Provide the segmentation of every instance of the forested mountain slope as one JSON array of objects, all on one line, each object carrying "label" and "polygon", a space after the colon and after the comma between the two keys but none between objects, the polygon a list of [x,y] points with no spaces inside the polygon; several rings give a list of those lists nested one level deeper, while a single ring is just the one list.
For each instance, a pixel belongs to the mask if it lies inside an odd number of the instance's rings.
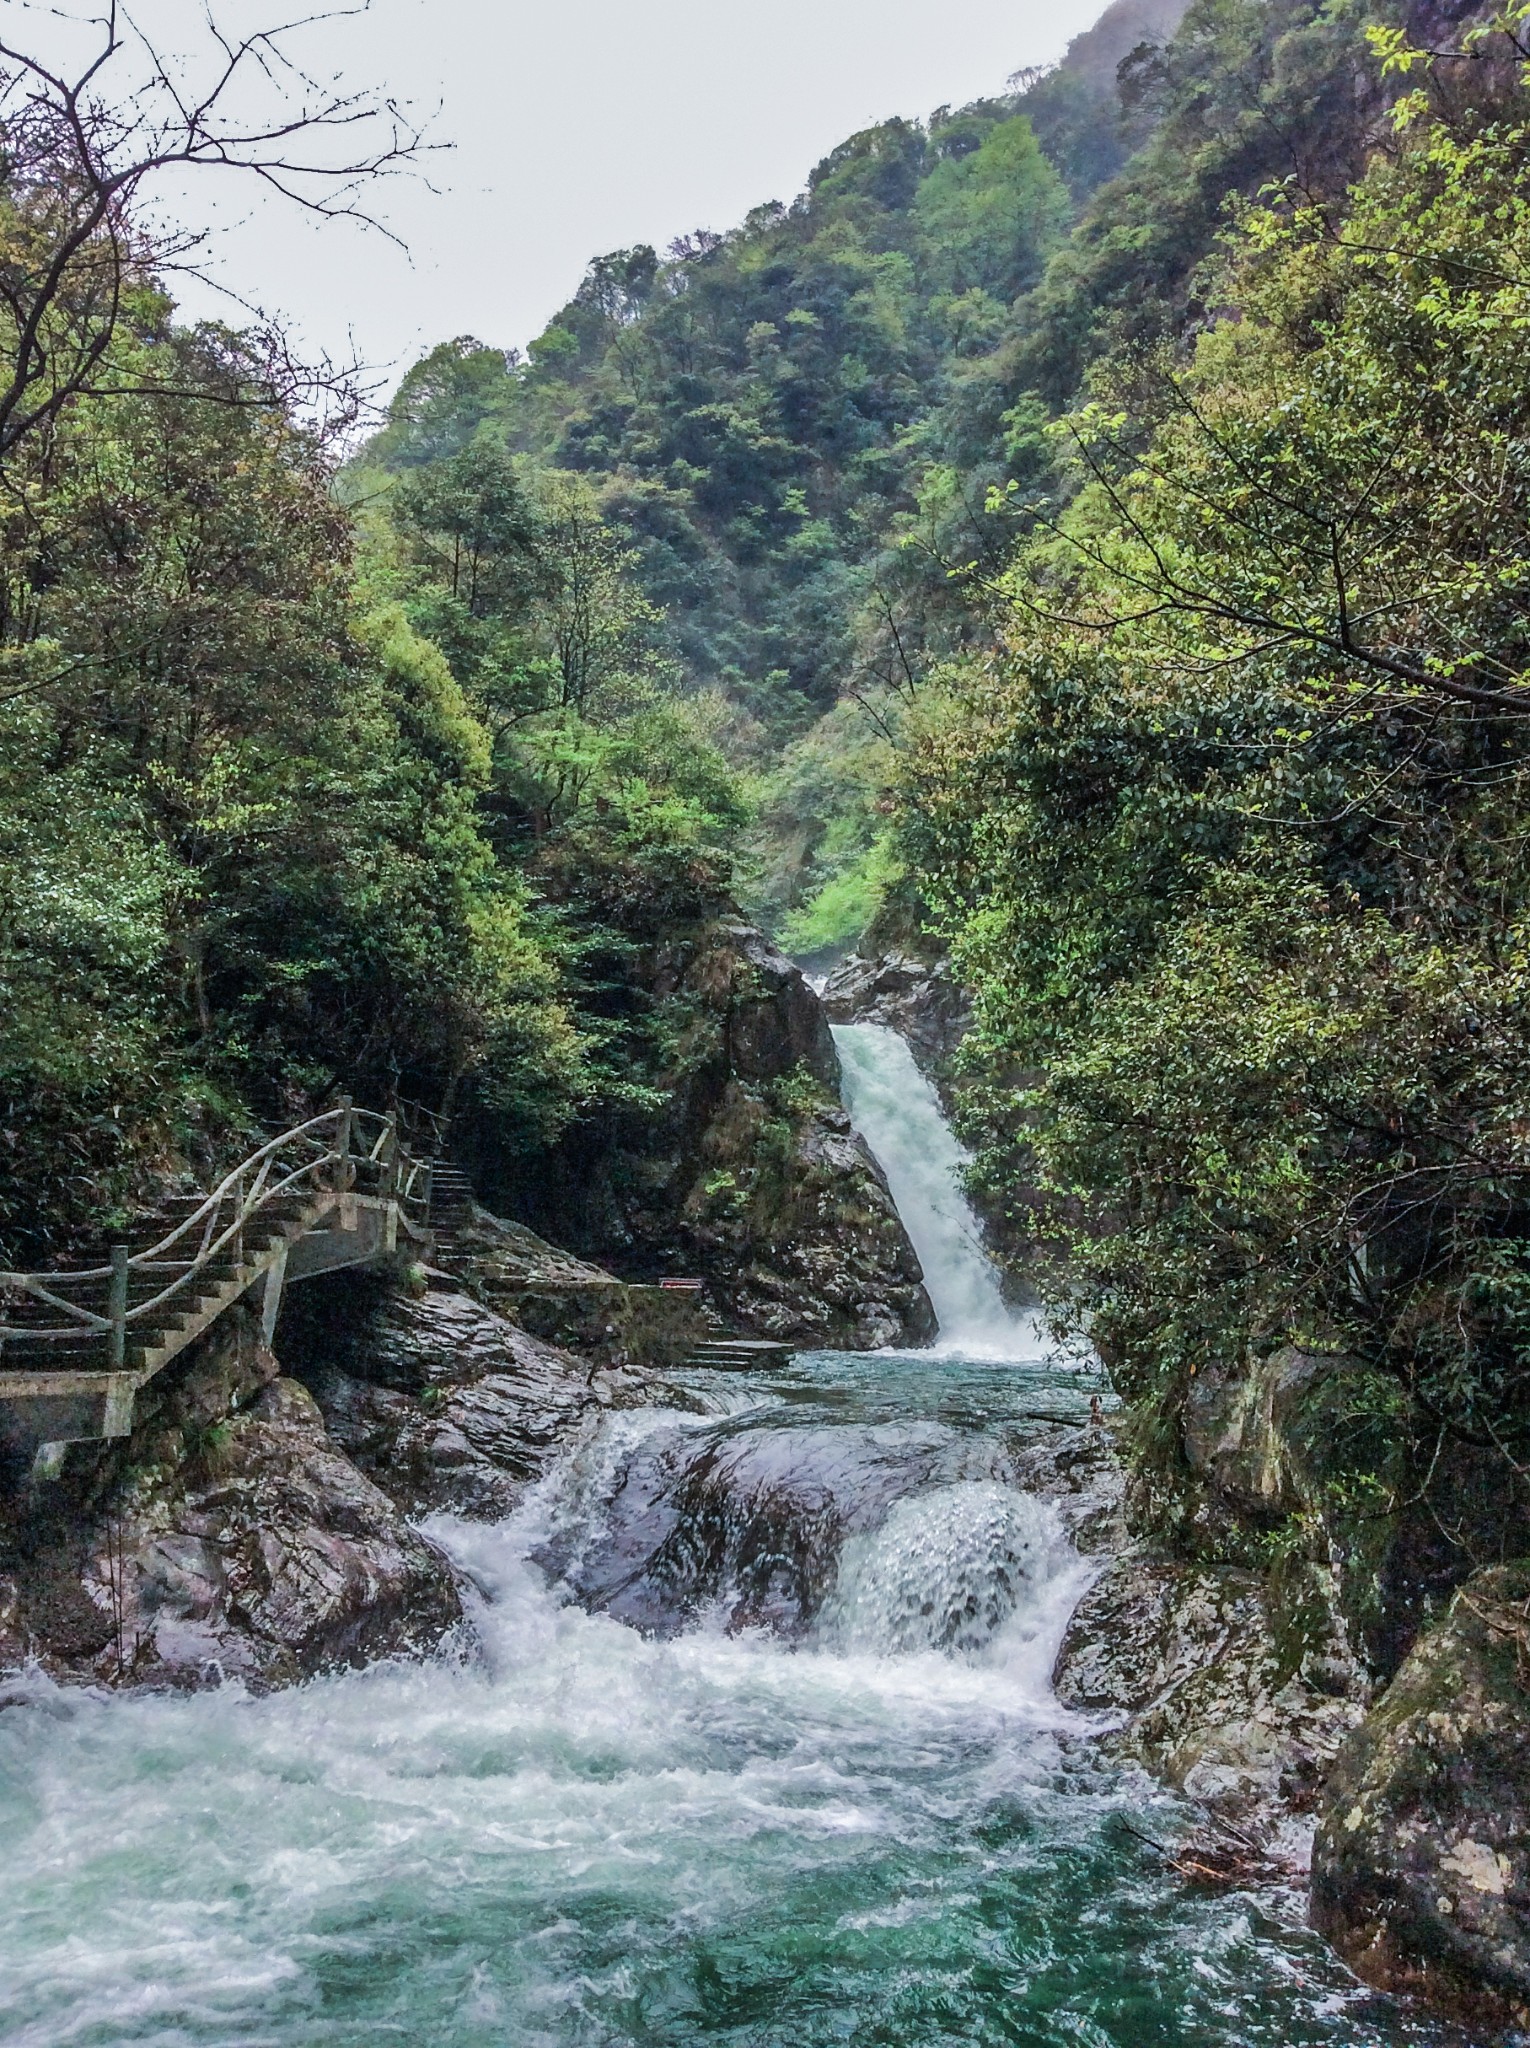
[{"label": "forested mountain slope", "polygon": [[697,232],[664,254],[640,247],[596,259],[576,295],[521,358],[465,340],[444,343],[405,377],[385,428],[351,470],[357,497],[487,445],[587,481],[603,515],[631,541],[637,582],[662,616],[659,639],[689,692],[712,697],[712,720],[736,761],[760,769],[854,688],[973,631],[967,606],[950,606],[942,565],[896,546],[907,531],[962,551],[987,532],[986,490],[1035,469],[1035,424],[996,377],[1018,301],[1037,284],[1089,192],[1121,164],[1150,113],[1119,108],[1115,66],[1171,29],[1180,0],[1119,0],[1060,69],[992,99],[916,122],[897,118],[848,139],[824,159],[795,203],[763,205],[732,233]]},{"label": "forested mountain slope", "polygon": [[935,662],[990,635],[981,585],[1007,558],[1020,497],[1059,487],[1048,423],[1076,394],[1090,364],[1111,349],[1182,331],[1203,315],[1196,278],[1226,221],[1229,198],[1283,179],[1337,200],[1360,167],[1383,99],[1364,38],[1365,10],[1293,0],[1198,0],[1175,35],[1179,5],[1115,5],[1056,70],[973,106],[867,129],[829,153],[793,204],[760,206],[737,230],[603,256],[523,359],[465,339],[443,344],[405,377],[385,428],[351,470],[355,495],[383,503],[389,482],[493,446],[518,458],[527,472],[576,474],[632,549],[634,578],[659,613],[655,640],[733,760],[755,775],[761,825],[743,880],[752,901],[804,950],[848,941],[874,906],[888,873],[875,804],[889,774],[885,730]]},{"label": "forested mountain slope", "polygon": [[[945,662],[995,650],[1004,628],[988,597],[1040,501],[1075,489],[1051,423],[1095,361],[1194,329],[1208,302],[1198,281],[1232,198],[1280,178],[1337,201],[1377,135],[1387,94],[1356,9],[1291,0],[1197,0],[1183,21],[1121,0],[1056,71],[970,108],[884,123],[833,150],[792,205],[762,207],[734,232],[603,258],[523,361],[479,343],[445,343],[404,379],[388,423],[331,487],[335,450],[273,385],[257,338],[180,327],[152,275],[134,279],[97,383],[11,455],[6,514],[3,1011],[0,1075],[9,1163],[0,1220],[18,1254],[102,1213],[156,1155],[174,1160],[334,1087],[475,1104],[489,1150],[535,1160],[538,1147],[644,1114],[685,1032],[639,985],[656,945],[717,915],[737,889],[802,949],[850,940],[891,882],[918,906],[890,817],[902,729]],[[62,133],[0,194],[19,244],[46,248]]]}]

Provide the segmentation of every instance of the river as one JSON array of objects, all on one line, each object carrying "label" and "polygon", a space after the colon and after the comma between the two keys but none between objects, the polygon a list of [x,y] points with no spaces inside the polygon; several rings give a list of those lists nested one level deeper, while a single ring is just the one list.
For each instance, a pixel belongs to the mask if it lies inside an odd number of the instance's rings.
[{"label": "river", "polygon": [[1305,1927],[1291,1893],[1196,1895],[1174,1882],[1132,1831],[1173,1832],[1172,1800],[1100,1759],[1094,1728],[1058,1707],[1047,1680],[1058,1637],[1088,1573],[1049,1508],[1006,1483],[1006,1455],[1047,1414],[1080,1418],[1095,1384],[1087,1367],[1050,1355],[1033,1322],[1005,1309],[956,1180],[959,1151],[900,1039],[859,1025],[838,1031],[851,1112],[879,1155],[928,1271],[942,1339],[927,1353],[807,1354],[769,1378],[696,1371],[677,1375],[671,1406],[609,1416],[504,1524],[431,1523],[474,1584],[476,1642],[452,1658],[371,1668],[257,1700],[232,1687],[194,1697],[102,1697],[30,1684],[0,1714],[0,2041],[8,2048],[378,2048],[677,2048],[704,2043],[753,2048],[936,2048],[936,2044],[1378,2048],[1453,2038],[1362,1992]]}]

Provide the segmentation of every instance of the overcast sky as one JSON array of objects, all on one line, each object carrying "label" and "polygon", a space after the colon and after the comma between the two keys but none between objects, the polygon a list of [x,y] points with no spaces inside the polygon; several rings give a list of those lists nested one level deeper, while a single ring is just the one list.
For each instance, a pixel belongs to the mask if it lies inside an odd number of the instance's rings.
[{"label": "overcast sky", "polygon": [[[660,246],[694,227],[728,228],[756,203],[793,197],[816,160],[852,131],[894,113],[916,115],[999,90],[1017,67],[1050,61],[1100,12],[1104,0],[376,0],[358,17],[324,26],[300,45],[311,63],[360,85],[380,85],[433,115],[432,137],[453,147],[427,160],[430,185],[402,180],[374,198],[409,251],[345,225],[317,227],[208,173],[188,183],[174,204],[199,224],[215,224],[214,266],[249,299],[290,317],[304,346],[359,354],[397,375],[435,341],[466,332],[503,346],[524,345],[573,292],[591,255],[643,240]],[[163,41],[190,49],[202,32],[200,0],[141,0],[135,12]],[[290,0],[219,0],[219,20],[246,29],[304,11]],[[25,18],[33,40],[48,32],[41,9],[0,0],[9,29]],[[193,285],[180,294],[188,313],[210,309],[215,302]]]}]

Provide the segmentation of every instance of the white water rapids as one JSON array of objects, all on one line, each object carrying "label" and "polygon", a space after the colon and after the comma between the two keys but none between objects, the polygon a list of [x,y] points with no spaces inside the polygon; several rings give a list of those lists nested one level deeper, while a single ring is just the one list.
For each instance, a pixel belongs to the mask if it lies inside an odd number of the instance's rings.
[{"label": "white water rapids", "polygon": [[[1081,1416],[1091,1381],[1043,1352],[1031,1321],[1005,1309],[956,1176],[961,1154],[900,1040],[866,1026],[838,1032],[852,1110],[882,1164],[925,1266],[943,1341],[927,1353],[805,1354],[775,1378],[680,1373],[669,1405],[599,1416],[504,1523],[429,1522],[467,1577],[474,1634],[454,1655],[334,1675],[263,1699],[232,1685],[194,1697],[67,1692],[36,1676],[0,1687],[0,2042],[7,2048],[917,2048],[1387,2048],[1425,2038],[1361,1993],[1293,1916],[1247,1898],[1188,1895],[1118,1817],[1155,1836],[1175,1826],[1163,1796],[1101,1761],[1087,1725],[1060,1709],[1048,1680],[1061,1628],[1088,1575],[1052,1507],[1016,1489],[1012,1458],[1036,1434],[1034,1408]],[[629,1626],[608,1610],[638,1582],[669,1629]]]}]

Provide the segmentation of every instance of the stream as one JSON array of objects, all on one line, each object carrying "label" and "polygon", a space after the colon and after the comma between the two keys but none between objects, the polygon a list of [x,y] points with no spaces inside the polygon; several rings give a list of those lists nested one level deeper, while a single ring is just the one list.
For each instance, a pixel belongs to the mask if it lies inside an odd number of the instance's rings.
[{"label": "stream", "polygon": [[1094,1726],[1058,1706],[1048,1676],[1066,1616],[1090,1576],[1051,1509],[1009,1482],[1009,1458],[1052,1415],[1079,1421],[1099,1384],[1088,1366],[1050,1353],[1033,1320],[1006,1309],[957,1180],[961,1153],[900,1038],[865,1024],[837,1029],[850,1110],[878,1156],[925,1265],[942,1335],[926,1353],[804,1353],[774,1374],[678,1373],[668,1406],[605,1416],[505,1523],[431,1522],[472,1583],[478,1642],[457,1656],[336,1676],[260,1699],[232,1687],[191,1697],[105,1697],[32,1683],[0,1715],[0,2040],[6,2048],[317,2048],[675,2048],[706,2042],[750,2048],[1014,2043],[1375,2048],[1456,2038],[1362,1991],[1305,1926],[1293,1893],[1194,1894],[1132,1833],[1171,1834],[1182,1820],[1167,1793],[1101,1759]]}]

